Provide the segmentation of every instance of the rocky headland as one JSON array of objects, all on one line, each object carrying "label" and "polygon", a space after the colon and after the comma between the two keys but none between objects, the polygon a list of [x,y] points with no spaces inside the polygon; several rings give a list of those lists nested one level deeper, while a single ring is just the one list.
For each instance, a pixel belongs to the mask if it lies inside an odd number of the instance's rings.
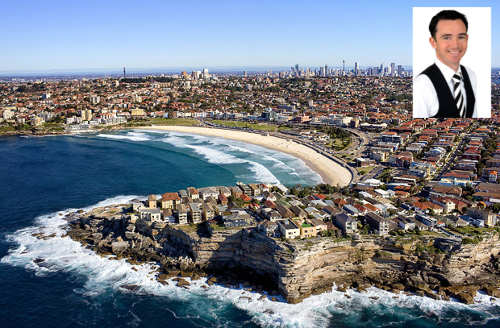
[{"label": "rocky headland", "polygon": [[154,262],[160,266],[157,278],[161,283],[174,276],[178,286],[190,285],[183,277],[197,278],[208,275],[207,284],[219,283],[234,286],[240,283],[256,290],[264,290],[281,294],[289,303],[296,303],[311,295],[330,290],[334,283],[339,291],[354,287],[361,291],[371,286],[394,292],[408,292],[437,299],[448,299],[452,297],[464,303],[472,303],[477,291],[481,290],[494,297],[500,297],[500,241],[498,233],[492,233],[476,244],[462,244],[454,240],[425,236],[392,236],[384,238],[367,235],[354,239],[323,237],[300,240],[283,240],[266,236],[255,227],[229,229],[207,224],[179,226],[136,219],[125,214],[130,205],[125,204],[111,207],[97,208],[89,212],[80,211],[68,215],[68,236],[103,256],[112,255],[119,259],[124,258],[134,264]]}]

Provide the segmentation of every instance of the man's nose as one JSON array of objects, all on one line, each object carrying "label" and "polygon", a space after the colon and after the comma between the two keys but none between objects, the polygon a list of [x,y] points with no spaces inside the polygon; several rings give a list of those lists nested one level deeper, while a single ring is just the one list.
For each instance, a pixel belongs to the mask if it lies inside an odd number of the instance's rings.
[{"label": "man's nose", "polygon": [[450,41],[450,46],[454,48],[457,48],[459,43],[459,42],[458,38],[452,38]]}]

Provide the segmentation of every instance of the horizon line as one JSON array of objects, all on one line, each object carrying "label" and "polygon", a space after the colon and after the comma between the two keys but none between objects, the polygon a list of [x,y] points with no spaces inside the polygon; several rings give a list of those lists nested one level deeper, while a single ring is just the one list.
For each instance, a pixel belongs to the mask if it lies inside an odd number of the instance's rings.
[{"label": "horizon line", "polygon": [[[92,73],[115,72],[122,72],[124,67],[128,72],[161,71],[166,71],[201,70],[205,68],[215,70],[241,70],[243,71],[253,69],[263,70],[264,69],[283,69],[288,71],[291,67],[297,64],[292,65],[230,65],[226,66],[220,65],[204,65],[181,66],[147,67],[130,67],[124,66],[109,68],[64,68],[42,69],[3,70],[0,70],[0,75],[13,74],[41,74],[64,73]],[[302,68],[318,68],[326,66],[337,69],[342,68],[342,65],[332,65],[328,64],[318,65],[298,65]],[[359,65],[360,68],[379,67],[380,64],[376,65]],[[411,68],[411,65],[397,64],[407,68]],[[345,68],[354,68],[354,65],[346,65]]]}]

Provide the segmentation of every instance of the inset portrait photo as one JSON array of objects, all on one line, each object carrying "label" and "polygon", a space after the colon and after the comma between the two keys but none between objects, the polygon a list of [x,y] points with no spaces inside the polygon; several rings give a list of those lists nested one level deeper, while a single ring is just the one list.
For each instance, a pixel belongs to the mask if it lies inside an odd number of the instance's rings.
[{"label": "inset portrait photo", "polygon": [[491,7],[413,7],[413,118],[491,118]]}]

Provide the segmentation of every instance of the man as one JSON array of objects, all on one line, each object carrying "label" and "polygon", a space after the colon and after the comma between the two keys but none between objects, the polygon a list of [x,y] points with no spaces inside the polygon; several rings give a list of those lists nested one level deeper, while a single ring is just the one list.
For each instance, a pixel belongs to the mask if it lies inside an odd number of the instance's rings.
[{"label": "man", "polygon": [[436,51],[436,61],[415,78],[413,91],[414,93],[413,118],[426,118],[430,117],[445,118],[476,117],[476,77],[473,71],[459,64],[467,49],[468,37],[467,31],[468,25],[466,17],[462,14],[453,10],[444,10],[434,16],[429,25],[431,36],[429,40],[431,45]]}]

